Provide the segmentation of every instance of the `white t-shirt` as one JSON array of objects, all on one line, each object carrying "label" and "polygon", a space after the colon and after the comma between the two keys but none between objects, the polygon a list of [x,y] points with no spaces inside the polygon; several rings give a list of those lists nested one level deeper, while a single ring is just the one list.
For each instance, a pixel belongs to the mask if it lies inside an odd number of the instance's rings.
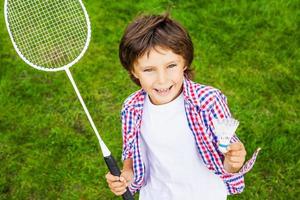
[{"label": "white t-shirt", "polygon": [[149,99],[148,94],[145,100],[142,119],[141,132],[141,147],[143,159],[145,163],[145,178],[146,182],[140,191],[140,200],[199,200],[203,199],[208,200],[225,200],[227,195],[226,187],[222,180],[204,165],[197,151],[195,141],[192,133],[189,128],[184,107],[183,93],[181,95],[171,102],[163,105],[153,105]]}]

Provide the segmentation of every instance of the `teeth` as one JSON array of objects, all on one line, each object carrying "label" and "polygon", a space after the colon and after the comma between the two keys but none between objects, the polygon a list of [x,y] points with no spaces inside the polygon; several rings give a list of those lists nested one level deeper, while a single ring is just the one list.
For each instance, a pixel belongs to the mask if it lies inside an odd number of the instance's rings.
[{"label": "teeth", "polygon": [[171,87],[164,89],[157,89],[155,90],[161,93],[167,92],[171,89],[172,85]]},{"label": "teeth", "polygon": [[161,92],[165,92],[169,90],[170,89],[160,89],[157,91]]}]

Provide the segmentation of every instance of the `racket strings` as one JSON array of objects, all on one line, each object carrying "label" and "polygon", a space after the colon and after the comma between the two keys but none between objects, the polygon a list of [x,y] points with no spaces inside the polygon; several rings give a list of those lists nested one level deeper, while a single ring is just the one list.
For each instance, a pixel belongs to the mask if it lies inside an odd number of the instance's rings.
[{"label": "racket strings", "polygon": [[86,42],[88,29],[86,20],[80,4],[78,1],[70,0],[55,0],[49,1],[27,0],[11,0],[8,5],[8,16],[11,32],[20,52],[29,60],[37,65],[49,68],[55,68],[64,66],[73,61],[80,53],[84,47]]}]

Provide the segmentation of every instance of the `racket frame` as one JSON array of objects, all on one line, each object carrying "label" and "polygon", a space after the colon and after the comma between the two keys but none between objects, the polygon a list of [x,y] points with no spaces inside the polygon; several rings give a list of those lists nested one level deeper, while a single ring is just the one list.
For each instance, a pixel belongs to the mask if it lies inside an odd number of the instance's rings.
[{"label": "racket frame", "polygon": [[55,68],[49,68],[37,65],[28,60],[21,52],[18,47],[18,46],[14,40],[12,33],[11,33],[9,25],[10,25],[8,15],[8,0],[5,0],[4,5],[4,10],[5,20],[8,32],[13,45],[16,51],[21,58],[23,60],[29,65],[39,70],[50,72],[54,72],[68,69],[69,68],[79,61],[82,58],[88,47],[91,39],[91,25],[88,14],[82,0],[78,0],[80,4],[84,14],[86,20],[87,28],[87,36],[86,40],[85,45],[80,54],[71,62],[64,66]]}]

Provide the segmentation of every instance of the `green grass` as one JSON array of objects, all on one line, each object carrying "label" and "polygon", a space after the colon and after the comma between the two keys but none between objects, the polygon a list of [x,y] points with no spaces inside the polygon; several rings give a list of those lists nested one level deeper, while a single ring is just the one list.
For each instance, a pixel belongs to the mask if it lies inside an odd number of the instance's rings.
[{"label": "green grass", "polygon": [[[170,8],[172,17],[180,22],[190,31],[195,47],[195,59],[193,63],[196,73],[195,81],[219,88],[227,95],[232,114],[242,122],[238,130],[238,135],[245,145],[249,156],[257,147],[263,147],[254,169],[245,176],[246,188],[243,193],[227,199],[296,199],[300,196],[299,143],[300,123],[299,118],[300,86],[300,2],[296,0],[222,1],[218,0],[212,1],[170,1],[100,1],[84,0],[92,23],[92,41],[84,57],[71,70],[83,97],[101,135],[121,165],[121,136],[120,111],[123,100],[138,88],[132,83],[120,64],[118,58],[118,44],[126,25],[136,16],[141,13],[161,13]],[[0,14],[0,21],[0,199],[119,199],[109,191],[104,177],[107,169],[102,159],[96,138],[67,77],[64,72],[48,73],[36,70],[26,65],[15,53],[6,30],[3,14]],[[0,9],[3,13],[3,2]]]}]

